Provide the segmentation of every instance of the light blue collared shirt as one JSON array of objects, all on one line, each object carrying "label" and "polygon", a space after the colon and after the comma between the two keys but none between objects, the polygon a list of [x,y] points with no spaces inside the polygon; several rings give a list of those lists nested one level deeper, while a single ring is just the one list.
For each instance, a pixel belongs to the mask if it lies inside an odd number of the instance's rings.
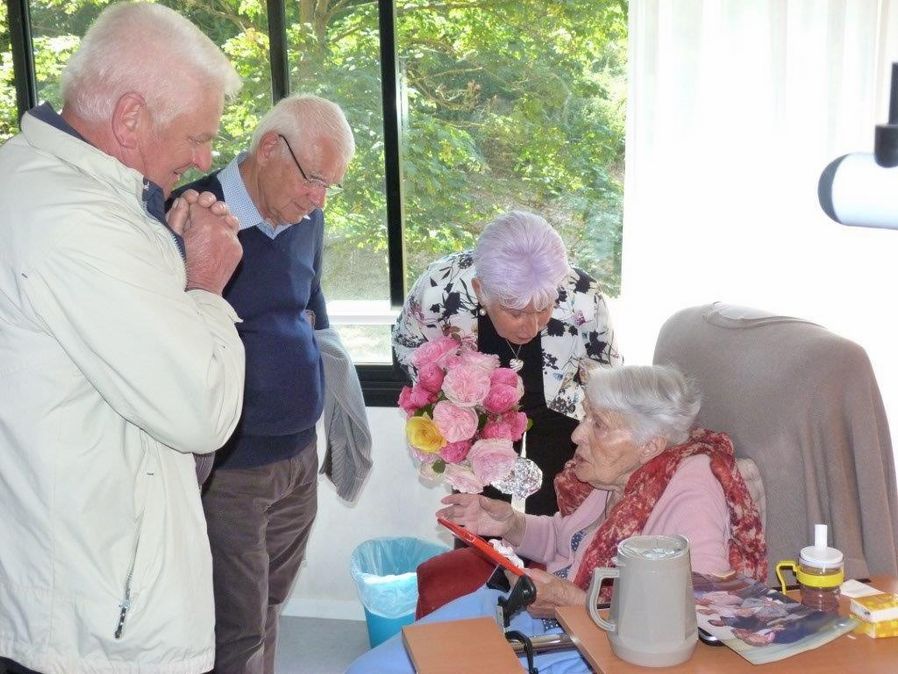
[{"label": "light blue collared shirt", "polygon": [[[238,218],[240,231],[255,226],[272,239],[289,228],[291,225],[275,227],[265,221],[249,195],[239,170],[239,166],[248,154],[244,151],[239,154],[221,170],[217,176],[222,188],[224,199],[233,215]],[[303,221],[309,218],[305,215]]]}]

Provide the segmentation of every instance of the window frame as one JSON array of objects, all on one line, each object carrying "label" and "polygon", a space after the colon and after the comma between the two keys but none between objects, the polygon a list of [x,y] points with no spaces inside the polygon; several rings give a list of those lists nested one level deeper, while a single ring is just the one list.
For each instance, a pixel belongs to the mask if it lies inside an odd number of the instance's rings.
[{"label": "window frame", "polygon": [[29,0],[7,0],[10,39],[15,80],[15,87],[19,121],[26,111],[34,107],[37,103],[37,91],[36,74],[33,56],[33,43],[31,31],[31,20]]},{"label": "window frame", "polygon": [[[392,0],[377,0],[380,37],[381,83],[384,129],[384,162],[386,195],[389,297],[391,308],[398,312],[405,299],[405,269],[403,243],[404,216],[402,194],[402,172],[400,82],[396,49],[395,8]],[[37,86],[33,52],[32,30],[29,0],[6,0],[7,6],[17,105],[19,120],[30,109],[37,105]],[[290,94],[286,10],[285,0],[266,0],[269,36],[269,59],[271,71],[273,104]],[[407,383],[405,375],[394,360],[393,364],[360,364],[356,366],[366,405],[374,407],[395,407],[401,387]]]}]

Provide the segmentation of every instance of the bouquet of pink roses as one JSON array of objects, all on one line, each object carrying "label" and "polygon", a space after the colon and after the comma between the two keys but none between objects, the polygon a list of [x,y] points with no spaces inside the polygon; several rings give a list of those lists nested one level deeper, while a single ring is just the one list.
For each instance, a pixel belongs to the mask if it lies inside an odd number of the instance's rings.
[{"label": "bouquet of pink roses", "polygon": [[518,406],[524,391],[523,383],[516,371],[499,366],[499,357],[481,353],[454,338],[446,336],[420,345],[411,357],[417,374],[414,386],[402,388],[398,402],[407,417],[406,434],[411,451],[420,462],[420,474],[432,480],[441,476],[457,491],[479,494],[488,483],[505,492],[523,498],[539,489],[542,479],[541,470],[531,461],[519,458],[513,448],[513,442],[521,439],[531,422]]}]

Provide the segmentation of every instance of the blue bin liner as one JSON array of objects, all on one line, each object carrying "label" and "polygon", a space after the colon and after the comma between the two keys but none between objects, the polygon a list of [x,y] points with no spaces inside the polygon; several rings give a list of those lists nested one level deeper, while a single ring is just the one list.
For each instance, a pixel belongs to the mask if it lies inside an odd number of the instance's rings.
[{"label": "blue bin liner", "polygon": [[376,615],[365,609],[364,611],[365,615],[370,647],[373,648],[400,632],[401,628],[414,622],[414,612],[411,612],[398,618],[392,619]]},{"label": "blue bin liner", "polygon": [[357,546],[350,556],[350,572],[356,584],[365,612],[370,642],[373,647],[395,634],[405,625],[413,622],[418,596],[416,568],[419,564],[436,555],[449,550],[446,546],[410,537],[388,537],[368,540]]}]

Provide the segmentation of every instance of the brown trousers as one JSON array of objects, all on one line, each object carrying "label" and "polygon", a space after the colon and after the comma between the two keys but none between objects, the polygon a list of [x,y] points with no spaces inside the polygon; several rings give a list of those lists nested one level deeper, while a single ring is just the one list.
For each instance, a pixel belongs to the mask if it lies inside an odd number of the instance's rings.
[{"label": "brown trousers", "polygon": [[249,468],[216,469],[202,494],[213,558],[213,574],[216,614],[216,674],[274,674],[278,621],[283,604],[289,596],[305,552],[310,530],[317,512],[317,444],[314,440],[294,458],[267,465]]}]

